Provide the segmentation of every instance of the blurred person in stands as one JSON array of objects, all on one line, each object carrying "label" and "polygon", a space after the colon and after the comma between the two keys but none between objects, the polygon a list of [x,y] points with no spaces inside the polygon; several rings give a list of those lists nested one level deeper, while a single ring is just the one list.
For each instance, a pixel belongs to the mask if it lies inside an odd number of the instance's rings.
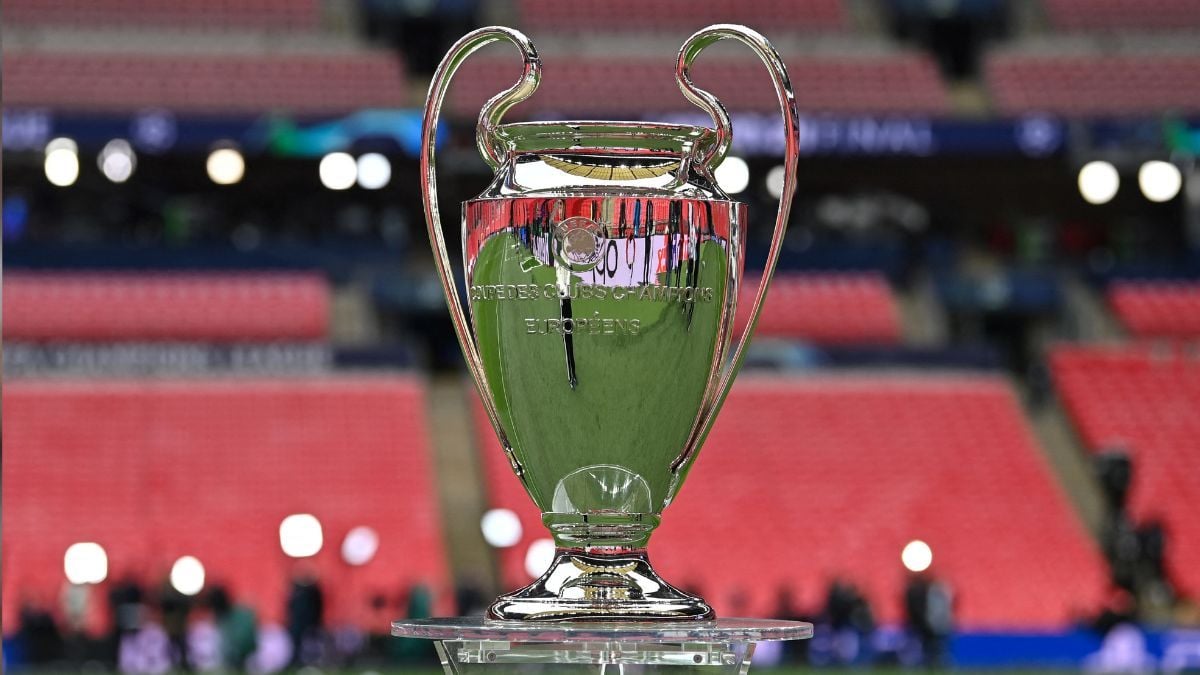
[{"label": "blurred person in stands", "polygon": [[113,585],[108,594],[112,631],[110,638],[110,664],[115,665],[118,661],[121,643],[135,634],[140,630],[144,617],[144,592],[136,576],[132,573],[126,575]]},{"label": "blurred person in stands", "polygon": [[224,666],[233,671],[243,671],[248,658],[258,649],[257,634],[257,620],[253,611],[245,606],[233,603],[226,589],[222,586],[216,585],[209,591],[207,601],[216,623],[220,641],[220,649]]},{"label": "blurred person in stands", "polygon": [[904,601],[907,628],[919,640],[923,663],[929,667],[938,667],[946,662],[948,641],[953,629],[953,594],[947,583],[934,579],[925,572],[911,574],[905,590]]},{"label": "blurred person in stands", "polygon": [[491,600],[484,594],[476,580],[467,580],[455,587],[455,600],[459,615],[475,616],[484,614]]},{"label": "blurred person in stands", "polygon": [[64,654],[68,662],[81,663],[86,659],[88,647],[87,643],[88,621],[92,603],[93,584],[76,584],[66,580],[63,585],[60,595],[60,603],[63,620]]},{"label": "blurred person in stands", "polygon": [[842,665],[850,665],[869,658],[867,647],[870,643],[869,638],[875,630],[875,619],[869,603],[854,584],[842,579],[835,579],[830,586],[821,623],[826,627],[830,635],[833,662]]},{"label": "blurred person in stands", "polygon": [[362,662],[358,665],[369,664],[379,664],[386,663],[390,658],[393,639],[390,634],[390,623],[398,618],[383,592],[375,592],[367,599],[366,625],[368,626],[366,647]]},{"label": "blurred person in stands", "polygon": [[188,634],[189,616],[191,609],[191,599],[178,591],[169,582],[165,582],[159,593],[158,602],[163,628],[168,638],[172,667],[190,673],[192,666],[188,644]]},{"label": "blurred person in stands", "polygon": [[[405,639],[393,640],[393,654],[397,661],[408,664],[424,664],[431,665],[436,662],[436,655],[429,640]],[[422,584],[417,584],[401,594],[399,604],[405,607],[404,618],[414,619],[419,618],[427,618],[432,616],[433,595],[429,588]]]},{"label": "blurred person in stands", "polygon": [[44,667],[61,661],[64,656],[64,645],[62,635],[54,618],[42,603],[27,598],[20,609],[19,626],[16,637],[18,661],[37,667]]},{"label": "blurred person in stands", "polygon": [[324,595],[315,569],[309,565],[302,565],[297,568],[291,584],[291,588],[287,602],[287,628],[292,642],[293,650],[290,667],[298,667],[317,660],[315,654],[320,653],[324,615]]},{"label": "blurred person in stands", "polygon": [[[801,609],[792,584],[781,584],[777,591],[774,615],[777,619],[792,621],[811,621],[806,612]],[[807,660],[807,640],[784,641],[782,660],[786,663],[799,663]]]}]

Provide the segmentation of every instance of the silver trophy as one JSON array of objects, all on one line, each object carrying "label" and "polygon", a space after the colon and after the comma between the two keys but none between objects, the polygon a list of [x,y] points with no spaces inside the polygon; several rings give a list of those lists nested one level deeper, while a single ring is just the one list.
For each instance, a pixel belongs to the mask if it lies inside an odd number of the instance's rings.
[{"label": "silver trophy", "polygon": [[[655,572],[646,555],[646,543],[683,483],[733,382],[762,305],[779,253],[795,188],[798,147],[797,107],[783,60],[762,35],[740,25],[713,25],[690,36],[677,55],[676,78],[683,95],[710,115],[715,128],[639,122],[549,122],[500,124],[506,110],[535,93],[542,69],[537,51],[525,35],[505,27],[485,27],[467,34],[452,47],[434,75],[425,110],[421,160],[425,214],[437,266],[465,360],[513,470],[541,511],[558,549],[552,566],[530,586],[499,598],[488,611],[492,619],[557,621],[706,620],[715,616],[706,601],[672,587]],[[733,128],[723,104],[691,81],[689,67],[707,46],[732,37],[758,54],[774,82],[785,124],[786,170],[769,256],[743,333],[735,338],[733,327],[743,272],[747,208],[724,194],[712,174],[730,149]],[[463,204],[461,232],[468,312],[463,308],[445,244],[437,197],[435,141],[443,98],[454,74],[473,52],[498,39],[513,43],[521,53],[524,69],[518,82],[486,103],[478,118],[476,146],[496,177],[479,196]]]}]

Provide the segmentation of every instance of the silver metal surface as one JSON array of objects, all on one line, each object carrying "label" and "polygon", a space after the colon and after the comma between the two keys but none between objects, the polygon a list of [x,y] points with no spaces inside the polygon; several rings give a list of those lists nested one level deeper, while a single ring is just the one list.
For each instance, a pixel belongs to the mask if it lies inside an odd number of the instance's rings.
[{"label": "silver metal surface", "polygon": [[[492,618],[535,620],[610,620],[616,618],[702,621],[714,616],[705,601],[676,590],[653,572],[644,547],[662,512],[677,493],[730,388],[757,319],[779,253],[795,187],[798,141],[796,105],[783,61],[762,35],[741,26],[715,25],[693,34],[679,52],[675,77],[685,96],[712,116],[715,128],[632,122],[551,122],[500,124],[506,109],[535,93],[541,64],[530,40],[515,30],[494,26],[473,31],[453,46],[433,77],[425,110],[422,152],[422,193],[431,243],[457,335],[489,419],[514,470],[539,508],[559,550],[549,572],[529,587],[500,598],[491,609]],[[708,45],[733,38],[752,48],[768,68],[779,98],[787,135],[784,185],[767,262],[746,329],[734,344],[732,332],[743,271],[746,208],[723,193],[711,173],[727,154],[733,136],[728,115],[720,101],[691,82],[690,65]],[[503,39],[520,48],[523,70],[518,82],[486,103],[478,119],[476,144],[496,176],[479,196],[463,204],[463,263],[470,318],[463,309],[446,248],[438,207],[434,145],[441,106],[450,80],[466,58],[481,46]]]}]

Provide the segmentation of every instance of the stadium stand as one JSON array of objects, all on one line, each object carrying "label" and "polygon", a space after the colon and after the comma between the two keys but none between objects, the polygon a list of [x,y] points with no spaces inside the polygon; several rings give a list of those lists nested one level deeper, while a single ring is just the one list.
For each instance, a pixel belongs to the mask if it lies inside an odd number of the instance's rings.
[{"label": "stadium stand", "polygon": [[[252,604],[264,620],[278,622],[283,615],[289,575],[296,564],[280,551],[279,523],[290,513],[312,513],[323,523],[324,547],[310,562],[327,588],[327,621],[361,623],[370,594],[383,593],[391,598],[418,583],[433,589],[439,611],[447,611],[448,581],[425,416],[425,387],[419,379],[403,376],[308,378],[304,379],[90,380],[22,380],[5,382],[5,572],[3,578],[3,620],[13,626],[22,600],[55,598],[63,583],[63,552],[74,542],[99,542],[108,552],[110,580],[131,574],[156,585],[179,555],[196,555],[206,568],[208,584],[226,583],[234,596]],[[349,529],[366,525],[378,532],[379,546],[374,558],[360,568],[343,563],[339,550]],[[105,603],[97,597],[92,611],[106,612]]]},{"label": "stadium stand", "polygon": [[1175,350],[1141,346],[1096,347],[1063,346],[1052,353],[1052,370],[1061,398],[1086,448],[1096,452],[1119,446],[1133,461],[1133,479],[1129,499],[1131,513],[1139,520],[1161,518],[1169,537],[1165,561],[1173,583],[1185,595],[1196,596],[1200,591],[1200,522],[1196,518],[1196,504],[1200,502],[1200,474],[1195,469],[1200,446],[1200,360]]},{"label": "stadium stand", "polygon": [[[774,277],[755,334],[760,337],[797,338],[819,343],[869,343],[884,344],[899,342],[901,333],[898,311],[886,279],[878,274],[811,275],[779,274]],[[744,310],[752,305],[758,282],[752,275],[744,280],[738,306]],[[740,311],[734,334],[744,329],[747,311]]]},{"label": "stadium stand", "polygon": [[1048,19],[1054,28],[1066,31],[1114,31],[1149,30],[1200,30],[1200,4],[1192,0],[1043,0],[1043,5]]},{"label": "stadium stand", "polygon": [[324,340],[329,334],[330,288],[324,277],[318,274],[246,273],[202,274],[189,273],[125,274],[9,272],[4,277],[4,336],[5,340],[101,342],[124,341],[215,341]]},{"label": "stadium stand", "polygon": [[1176,282],[1115,282],[1109,286],[1107,293],[1109,304],[1127,330],[1136,337],[1189,339],[1200,338],[1200,283]]},{"label": "stadium stand", "polygon": [[[906,52],[886,56],[818,57],[788,59],[788,70],[802,111],[837,112],[944,113],[950,109],[949,98],[933,61],[924,55]],[[555,60],[546,62],[542,83],[532,99],[514,110],[551,110],[566,115],[603,115],[686,110],[689,106],[673,81],[673,69],[661,58],[613,58],[578,60]],[[693,80],[716,93],[730,109],[777,112],[778,101],[758,62],[746,59],[697,62]],[[514,78],[514,66],[510,59],[483,57],[464,66],[449,97],[452,112],[469,119],[478,114],[479,104],[497,93],[497,84]],[[747,86],[747,82],[762,83],[762,86]]]},{"label": "stadium stand", "polygon": [[985,76],[994,107],[1000,114],[1017,114],[1031,112],[1055,113],[1073,116],[1125,116],[1139,114],[1159,114],[1165,110],[1183,113],[1200,111],[1200,56],[1194,54],[1130,55],[1048,56],[1006,52],[989,55],[985,65]]},{"label": "stadium stand", "polygon": [[518,7],[522,23],[532,30],[556,31],[602,30],[626,32],[633,30],[694,30],[698,27],[716,23],[739,23],[757,27],[761,30],[766,27],[787,30],[832,32],[844,29],[847,19],[842,0],[718,0],[702,3],[679,0],[648,2],[637,0],[582,0],[566,3],[549,0],[520,0]]},{"label": "stadium stand", "polygon": [[5,3],[5,22],[14,24],[85,27],[129,25],[181,30],[201,28],[245,28],[286,30],[290,31],[316,28],[321,18],[321,0],[12,0]]},{"label": "stadium stand", "polygon": [[393,107],[408,102],[404,70],[399,58],[390,53],[369,51],[324,54],[204,55],[77,53],[16,50],[5,53],[5,104],[15,106],[46,106],[64,110],[109,111],[132,111],[147,107],[166,107],[178,112],[205,113],[257,113],[280,110],[303,114],[342,113],[371,107]]},{"label": "stadium stand", "polygon": [[[1106,588],[1105,564],[1044,462],[1010,387],[1000,379],[950,376],[900,377],[863,376],[780,379],[744,375],[738,382],[677,501],[670,506],[650,546],[658,569],[681,586],[706,592],[719,613],[771,616],[779,588],[790,585],[806,607],[818,607],[828,584],[837,576],[859,584],[882,620],[899,620],[905,576],[898,555],[908,540],[924,539],[934,551],[933,572],[955,587],[960,628],[1061,627],[1098,604]],[[522,559],[531,541],[546,536],[534,508],[510,470],[480,412],[477,417],[492,505],[514,509],[522,519],[526,538],[500,556],[503,579],[511,588],[527,582]]]}]

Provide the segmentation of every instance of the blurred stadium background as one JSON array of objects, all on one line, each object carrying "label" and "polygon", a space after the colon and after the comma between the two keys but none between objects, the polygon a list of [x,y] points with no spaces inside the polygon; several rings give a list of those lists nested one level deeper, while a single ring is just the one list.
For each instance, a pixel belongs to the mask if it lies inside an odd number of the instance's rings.
[{"label": "blurred stadium background", "polygon": [[[451,41],[474,26],[499,22],[528,31],[545,58],[544,86],[511,119],[651,119],[707,123],[672,83],[674,51],[690,32],[711,22],[743,22],[768,35],[786,57],[803,114],[799,195],[780,267],[750,359],[687,486],[650,545],[659,569],[730,615],[808,617],[819,626],[813,641],[757,658],[761,665],[1061,668],[1130,672],[1200,669],[1200,175],[1200,0],[360,0],[5,0],[3,8],[4,287],[3,629],[5,666],[156,673],[186,668],[436,669],[429,649],[386,637],[391,618],[478,611],[497,593],[525,584],[547,564],[547,540],[532,506],[505,465],[464,375],[423,232],[416,153],[424,88]],[[719,180],[752,207],[750,269],[761,266],[780,182],[781,132],[767,75],[749,53],[715,46],[694,72],[735,114],[735,149]],[[484,100],[515,79],[515,55],[499,47],[481,54],[455,82],[439,162],[446,213],[484,187],[490,175],[474,152],[473,121]]]}]

